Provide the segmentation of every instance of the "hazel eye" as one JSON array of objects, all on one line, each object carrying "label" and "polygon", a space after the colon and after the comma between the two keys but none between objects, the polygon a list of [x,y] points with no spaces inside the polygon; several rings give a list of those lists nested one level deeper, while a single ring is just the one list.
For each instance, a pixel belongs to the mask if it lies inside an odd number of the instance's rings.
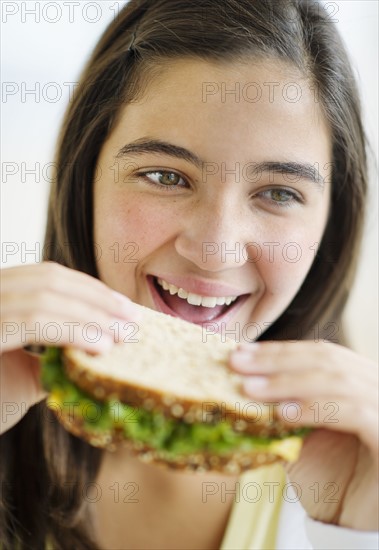
[{"label": "hazel eye", "polygon": [[186,183],[180,175],[175,172],[165,171],[152,171],[139,174],[144,177],[147,181],[153,185],[165,187],[182,187],[186,185]]},{"label": "hazel eye", "polygon": [[159,175],[158,179],[160,184],[167,185],[177,185],[180,181],[181,177],[177,174],[172,172],[160,172]]},{"label": "hazel eye", "polygon": [[261,195],[263,198],[278,206],[290,206],[296,203],[302,202],[299,196],[294,192],[284,188],[274,188],[263,192]]},{"label": "hazel eye", "polygon": [[274,189],[270,191],[270,192],[272,200],[276,201],[277,202],[286,202],[294,198],[294,194],[289,192],[289,191],[282,189]]}]

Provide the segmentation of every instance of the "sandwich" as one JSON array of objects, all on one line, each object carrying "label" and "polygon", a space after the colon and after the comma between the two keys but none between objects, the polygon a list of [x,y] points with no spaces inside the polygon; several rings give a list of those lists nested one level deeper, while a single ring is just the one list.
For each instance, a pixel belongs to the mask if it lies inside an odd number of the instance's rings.
[{"label": "sandwich", "polygon": [[59,422],[72,434],[97,447],[114,450],[123,445],[144,461],[163,465],[170,468],[200,471],[212,470],[232,474],[280,461],[288,462],[295,461],[300,453],[303,437],[309,430],[286,425],[275,413],[275,407],[253,401],[241,392],[242,376],[228,368],[228,355],[238,344],[234,341],[223,338],[218,334],[205,334],[201,326],[143,307],[143,317],[134,336],[130,341],[115,343],[110,351],[96,356],[74,348],[48,348],[42,358],[41,380],[48,393],[47,405],[55,414]]}]

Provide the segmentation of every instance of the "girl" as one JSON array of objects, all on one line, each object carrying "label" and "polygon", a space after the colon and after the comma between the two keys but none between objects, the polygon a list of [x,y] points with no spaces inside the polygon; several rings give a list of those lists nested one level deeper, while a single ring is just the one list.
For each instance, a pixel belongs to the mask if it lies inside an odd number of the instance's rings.
[{"label": "girl", "polygon": [[[52,547],[61,549],[126,548],[162,549],[354,547],[375,548],[378,511],[377,488],[377,365],[344,347],[340,319],[354,273],[362,227],[367,180],[364,136],[354,79],[340,39],[322,6],[313,0],[194,0],[132,0],[106,30],[84,71],[77,94],[68,111],[58,145],[56,181],[51,191],[45,243],[46,257],[42,264],[8,269],[3,272],[2,297],[3,348],[2,381],[5,410],[2,443],[2,505],[0,514],[3,549]],[[239,477],[171,472],[141,462],[121,450],[111,453],[96,449],[66,432],[46,407],[39,379],[39,362],[22,348],[30,344],[52,345],[43,328],[53,322],[61,328],[58,345],[74,345],[96,354],[114,345],[114,324],[140,320],[138,303],[201,324],[210,322],[222,333],[242,343],[230,359],[230,367],[244,375],[244,392],[254,400],[276,403],[285,421],[316,428],[307,438],[299,461],[287,469],[291,484],[289,497],[282,468],[264,468]],[[102,330],[98,341],[87,331],[95,322]],[[138,497],[129,499],[130,482]],[[250,488],[258,490],[258,499],[246,492]],[[161,287],[171,285],[172,294]]]}]

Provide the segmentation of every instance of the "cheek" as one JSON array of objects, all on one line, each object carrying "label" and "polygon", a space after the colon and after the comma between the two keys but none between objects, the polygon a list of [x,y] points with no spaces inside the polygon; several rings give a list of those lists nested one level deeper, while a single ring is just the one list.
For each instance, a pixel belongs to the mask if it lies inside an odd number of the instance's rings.
[{"label": "cheek", "polygon": [[271,240],[260,243],[261,252],[261,256],[256,266],[264,285],[265,292],[269,295],[280,297],[284,300],[284,303],[289,303],[296,294],[307,275],[316,255],[318,242],[321,238],[322,233],[322,229],[308,232],[291,231],[283,232],[281,238],[274,238]]},{"label": "cheek", "polygon": [[275,296],[287,306],[300,288],[306,277],[315,259],[319,245],[322,239],[328,215],[329,203],[329,194],[325,193],[323,200],[319,200],[310,208],[294,211],[294,214],[285,218],[272,218],[263,226],[259,228],[259,242],[261,254],[256,266],[263,283],[263,287],[267,295]]},{"label": "cheek", "polygon": [[316,240],[315,234],[303,235],[288,232],[285,236],[282,232],[282,239],[274,238],[260,243],[262,253],[260,259],[254,264],[257,275],[260,281],[260,289],[251,319],[264,327],[270,324],[284,312],[297,294],[313,263],[317,249],[315,245]]},{"label": "cheek", "polygon": [[145,260],[156,250],[163,246],[165,242],[169,240],[175,229],[175,224],[173,219],[167,215],[163,215],[163,211],[146,198],[132,194],[114,194],[103,192],[99,192],[96,197],[94,214],[95,218],[95,241],[101,257],[98,253],[98,266],[101,279],[110,284],[125,278],[126,273],[140,269],[144,264]]}]

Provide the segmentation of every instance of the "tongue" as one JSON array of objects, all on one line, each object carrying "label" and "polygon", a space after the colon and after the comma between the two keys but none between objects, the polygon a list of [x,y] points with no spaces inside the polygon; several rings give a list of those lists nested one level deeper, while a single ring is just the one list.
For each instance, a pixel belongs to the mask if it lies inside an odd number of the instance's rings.
[{"label": "tongue", "polygon": [[187,300],[180,298],[176,295],[172,295],[167,291],[161,289],[161,295],[166,304],[180,317],[191,322],[196,323],[211,321],[216,318],[222,313],[226,306],[224,305],[219,305],[212,308],[209,308],[201,306],[195,306],[188,303]]}]

